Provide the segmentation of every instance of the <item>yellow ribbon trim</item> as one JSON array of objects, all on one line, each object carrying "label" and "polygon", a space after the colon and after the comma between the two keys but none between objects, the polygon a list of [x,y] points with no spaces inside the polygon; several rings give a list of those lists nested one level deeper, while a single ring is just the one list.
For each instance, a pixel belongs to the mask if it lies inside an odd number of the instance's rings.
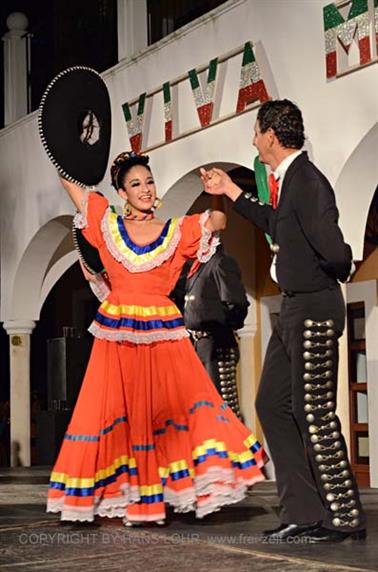
[{"label": "yellow ribbon trim", "polygon": [[258,444],[258,442],[253,434],[252,434],[248,436],[246,440],[243,442],[246,447],[249,448],[254,445],[257,444]]},{"label": "yellow ribbon trim", "polygon": [[224,442],[219,442],[214,439],[209,439],[211,440],[206,440],[203,444],[195,448],[192,454],[193,459],[197,459],[199,456],[206,455],[207,451],[210,449],[214,449],[218,452],[222,452],[227,451],[226,446]]},{"label": "yellow ribbon trim", "polygon": [[50,479],[51,481],[64,483],[69,488],[84,488],[93,487],[95,483],[114,474],[119,467],[125,465],[130,468],[136,468],[136,462],[135,458],[129,458],[126,454],[117,459],[108,467],[97,472],[94,478],[86,478],[70,477],[64,473],[52,472]]},{"label": "yellow ribbon trim", "polygon": [[148,485],[140,486],[139,488],[139,492],[141,496],[149,496],[157,494],[162,494],[163,492],[163,486],[160,484],[157,484],[153,485]]},{"label": "yellow ribbon trim", "polygon": [[127,246],[123,239],[118,227],[118,214],[110,211],[108,214],[108,225],[111,236],[114,243],[120,253],[127,258],[129,262],[136,266],[138,266],[154,260],[157,256],[166,250],[173,236],[180,219],[178,218],[172,218],[169,227],[168,232],[161,245],[154,249],[153,251],[142,254],[137,254]]},{"label": "yellow ribbon trim", "polygon": [[169,306],[149,306],[127,305],[123,304],[117,305],[112,304],[107,301],[104,301],[99,308],[107,313],[107,314],[116,316],[120,315],[135,316],[145,317],[158,316],[166,317],[176,315],[180,316],[181,315],[177,307],[173,304]]},{"label": "yellow ribbon trim", "polygon": [[256,444],[257,442],[256,438],[251,434],[243,443],[249,449],[241,453],[236,453],[232,451],[228,451],[224,443],[216,441],[215,439],[211,439],[206,441],[195,449],[192,454],[194,460],[201,456],[206,455],[209,449],[214,449],[218,452],[227,452],[229,457],[232,461],[237,462],[243,463],[250,460],[254,459],[254,454],[249,450],[250,446]]}]

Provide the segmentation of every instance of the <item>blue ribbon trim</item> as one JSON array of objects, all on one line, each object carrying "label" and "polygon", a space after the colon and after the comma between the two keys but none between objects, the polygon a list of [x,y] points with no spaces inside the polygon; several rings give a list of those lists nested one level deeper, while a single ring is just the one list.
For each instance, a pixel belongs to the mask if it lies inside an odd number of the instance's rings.
[{"label": "blue ribbon trim", "polygon": [[173,481],[177,481],[183,478],[191,476],[190,475],[190,473],[188,469],[182,469],[182,470],[171,473],[170,472],[170,476]]},{"label": "blue ribbon trim", "polygon": [[216,420],[221,421],[226,423],[230,423],[230,420],[225,417],[222,415],[217,415],[216,418]]},{"label": "blue ribbon trim", "polygon": [[50,481],[49,488],[64,491],[67,496],[76,496],[80,497],[93,496],[95,490],[116,481],[119,476],[124,473],[128,473],[131,477],[137,475],[137,467],[131,467],[131,468],[127,465],[122,465],[116,469],[115,473],[105,478],[95,482],[95,485],[92,487],[85,487],[81,488],[77,487],[66,487],[65,483],[54,481]]},{"label": "blue ribbon trim", "polygon": [[77,434],[79,435],[70,434],[66,433],[63,439],[70,441],[75,441],[98,442],[100,441],[100,437],[109,433],[113,430],[116,425],[123,422],[127,422],[127,416],[122,416],[115,419],[113,423],[99,432],[99,436],[83,435]]},{"label": "blue ribbon trim", "polygon": [[189,431],[189,426],[185,425],[176,424],[172,419],[168,419],[165,423],[165,427],[160,428],[153,431],[153,435],[159,435],[163,434],[167,432],[167,427],[171,426],[175,429],[179,431]]},{"label": "blue ribbon trim", "polygon": [[155,449],[155,445],[153,444],[141,445],[143,444],[136,444],[138,445],[133,445],[132,448],[135,451],[150,451]]},{"label": "blue ribbon trim", "polygon": [[151,495],[142,495],[139,502],[136,504],[141,504],[143,503],[150,504],[164,501],[164,495],[161,493],[157,494]]},{"label": "blue ribbon trim", "polygon": [[255,453],[261,449],[261,445],[257,442],[255,444],[249,447],[252,452]]},{"label": "blue ribbon trim", "polygon": [[210,457],[213,456],[217,456],[220,458],[228,458],[228,454],[227,451],[218,451],[214,448],[210,449],[208,449],[204,455],[201,455],[194,460],[194,464],[197,465],[205,461]]},{"label": "blue ribbon trim", "polygon": [[98,312],[96,313],[95,321],[101,325],[116,329],[121,328],[129,328],[141,331],[146,331],[156,329],[171,329],[179,327],[184,327],[184,320],[182,317],[171,320],[162,320],[158,319],[145,321],[142,321],[131,318],[122,317],[117,319],[109,318]]},{"label": "blue ribbon trim", "polygon": [[232,461],[232,466],[236,468],[243,469],[241,470],[246,469],[252,466],[256,466],[257,463],[256,462],[254,459],[250,459],[250,460],[243,462],[236,461]]},{"label": "blue ribbon trim", "polygon": [[213,403],[205,400],[202,400],[195,403],[194,404],[190,409],[189,412],[192,414],[200,407],[204,406],[212,408],[214,407]]},{"label": "blue ribbon trim", "polygon": [[126,228],[124,224],[122,216],[117,216],[117,222],[119,231],[124,242],[135,254],[142,255],[151,252],[161,245],[166,237],[168,233],[171,222],[171,218],[166,222],[160,235],[155,241],[149,244],[144,246],[140,246],[134,243],[129,236]]}]

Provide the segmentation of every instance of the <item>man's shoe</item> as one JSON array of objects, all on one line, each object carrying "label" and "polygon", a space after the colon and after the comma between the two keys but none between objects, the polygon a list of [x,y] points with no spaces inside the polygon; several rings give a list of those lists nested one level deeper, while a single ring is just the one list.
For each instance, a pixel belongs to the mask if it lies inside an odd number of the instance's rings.
[{"label": "man's shoe", "polygon": [[349,539],[357,541],[362,541],[367,538],[367,534],[366,529],[350,532],[340,531],[332,529],[328,529],[322,526],[321,526],[315,530],[304,535],[308,542],[341,542],[349,538]]},{"label": "man's shoe", "polygon": [[282,524],[274,529],[272,529],[263,531],[263,536],[269,536],[272,534],[278,533],[279,532],[288,526],[290,525],[286,524]]},{"label": "man's shoe", "polygon": [[265,539],[278,540],[276,541],[284,540],[288,538],[292,538],[300,536],[305,536],[320,528],[320,522],[312,522],[314,523],[296,524],[282,524],[275,529],[266,531],[265,530],[263,534]]}]

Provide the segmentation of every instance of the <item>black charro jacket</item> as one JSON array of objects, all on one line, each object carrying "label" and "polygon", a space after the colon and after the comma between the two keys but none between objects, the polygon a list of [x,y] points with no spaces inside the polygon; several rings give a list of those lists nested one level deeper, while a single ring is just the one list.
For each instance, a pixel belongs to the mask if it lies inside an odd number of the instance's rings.
[{"label": "black charro jacket", "polygon": [[277,279],[281,289],[294,292],[311,292],[334,287],[338,281],[344,281],[349,277],[352,261],[352,252],[350,246],[344,242],[343,236],[338,224],[339,215],[336,205],[334,192],[327,179],[308,158],[307,153],[303,153],[295,159],[286,172],[281,190],[279,203],[276,211],[269,205],[260,203],[249,193],[242,193],[234,203],[235,210],[271,236],[274,243],[279,245],[276,263]]}]

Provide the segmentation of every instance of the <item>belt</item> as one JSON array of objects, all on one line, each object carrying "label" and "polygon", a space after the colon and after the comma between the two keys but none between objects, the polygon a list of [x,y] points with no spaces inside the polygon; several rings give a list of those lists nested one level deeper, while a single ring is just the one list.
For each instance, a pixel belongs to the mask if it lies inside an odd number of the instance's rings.
[{"label": "belt", "polygon": [[188,329],[187,331],[188,331],[192,338],[196,341],[200,340],[202,338],[206,338],[211,336],[211,332],[205,331],[192,330]]},{"label": "belt", "polygon": [[320,292],[327,290],[333,290],[338,286],[330,286],[328,287],[313,291],[298,291],[284,290],[280,290],[283,297],[294,297],[299,294],[312,294]]}]

